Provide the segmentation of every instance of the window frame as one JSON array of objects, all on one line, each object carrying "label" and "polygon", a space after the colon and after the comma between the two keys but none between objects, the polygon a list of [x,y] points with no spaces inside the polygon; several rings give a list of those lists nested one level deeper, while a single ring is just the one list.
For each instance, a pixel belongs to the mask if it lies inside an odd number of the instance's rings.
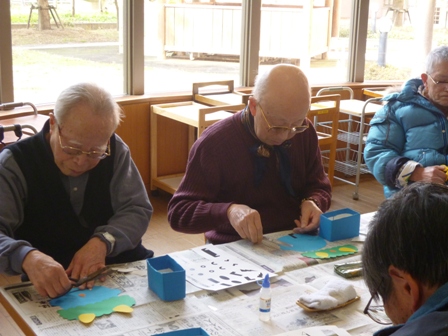
[{"label": "window frame", "polygon": [[[144,0],[134,0],[132,1],[123,1],[124,25],[124,64],[123,83],[125,95],[144,95]],[[252,13],[260,13],[261,7],[261,0],[242,0],[242,40],[240,62],[240,86],[244,87],[253,86],[259,65],[260,21],[260,16]],[[347,78],[347,82],[364,82],[365,55],[367,32],[367,21],[369,10],[369,1],[352,0],[351,29],[349,52],[349,62]],[[0,5],[0,103],[14,102],[14,89],[12,54],[10,0],[1,0]]]}]

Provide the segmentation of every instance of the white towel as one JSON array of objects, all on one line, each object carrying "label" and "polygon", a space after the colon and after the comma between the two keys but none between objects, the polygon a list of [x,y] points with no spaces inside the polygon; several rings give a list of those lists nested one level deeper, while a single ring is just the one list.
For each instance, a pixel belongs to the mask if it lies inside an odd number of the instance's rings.
[{"label": "white towel", "polygon": [[305,294],[299,297],[299,301],[306,306],[314,309],[325,310],[334,308],[352,299],[356,298],[357,294],[352,284],[347,281],[340,279],[334,278],[329,281],[323,288],[314,293],[310,294]]}]

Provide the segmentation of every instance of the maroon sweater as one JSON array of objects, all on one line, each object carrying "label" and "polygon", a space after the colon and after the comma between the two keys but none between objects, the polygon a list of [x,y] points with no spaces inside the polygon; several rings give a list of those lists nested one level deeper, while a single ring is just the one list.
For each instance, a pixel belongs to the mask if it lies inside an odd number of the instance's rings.
[{"label": "maroon sweater", "polygon": [[246,205],[260,213],[264,233],[293,229],[295,225],[294,220],[300,217],[301,199],[312,196],[318,203],[319,208],[325,213],[331,205],[331,185],[324,171],[316,133],[311,124],[309,129],[296,135],[291,139],[292,145],[288,150],[291,164],[291,184],[296,194],[296,198],[290,195],[281,181],[275,153],[268,158],[267,168],[260,183],[256,185],[254,176],[255,168],[255,154],[250,150],[256,148],[259,143],[246,129],[241,120],[241,111],[232,116],[214,124],[206,129],[194,144],[190,152],[185,176],[176,192],[168,204],[168,220],[174,230],[186,233],[205,233],[207,239],[212,243],[225,243],[241,239],[228,220],[227,209],[233,203]]}]

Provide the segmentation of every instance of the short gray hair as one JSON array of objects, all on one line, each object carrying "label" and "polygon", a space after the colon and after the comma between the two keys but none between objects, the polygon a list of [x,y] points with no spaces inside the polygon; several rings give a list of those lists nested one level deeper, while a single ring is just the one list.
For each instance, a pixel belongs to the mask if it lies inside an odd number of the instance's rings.
[{"label": "short gray hair", "polygon": [[124,116],[122,110],[110,93],[103,88],[93,83],[80,83],[70,86],[61,92],[55,104],[54,115],[58,123],[63,123],[67,115],[76,107],[83,104],[89,106],[93,114],[112,119],[113,129],[115,131]]},{"label": "short gray hair", "polygon": [[426,62],[426,73],[427,73],[431,75],[434,69],[435,65],[445,61],[448,61],[448,46],[440,46],[434,49],[428,54]]}]

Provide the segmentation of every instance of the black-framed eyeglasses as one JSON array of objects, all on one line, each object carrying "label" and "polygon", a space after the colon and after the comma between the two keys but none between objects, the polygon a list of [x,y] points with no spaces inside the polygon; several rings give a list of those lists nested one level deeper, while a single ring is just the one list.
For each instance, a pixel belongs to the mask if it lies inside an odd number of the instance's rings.
[{"label": "black-framed eyeglasses", "polygon": [[448,81],[435,81],[430,74],[427,74],[428,76],[435,85],[445,86],[448,85]]},{"label": "black-framed eyeglasses", "polygon": [[393,323],[392,322],[387,315],[385,311],[384,306],[383,304],[372,305],[372,301],[374,301],[374,296],[372,295],[364,309],[363,313],[368,315],[373,321],[379,324],[386,325],[390,325]]},{"label": "black-framed eyeglasses", "polygon": [[268,127],[268,132],[272,131],[278,133],[288,132],[291,133],[296,134],[301,133],[308,129],[309,127],[309,123],[308,125],[307,119],[304,119],[303,123],[301,126],[297,126],[290,128],[291,127],[281,126],[272,126],[267,119],[263,109],[261,105],[258,103],[256,104],[260,107],[261,113]]},{"label": "black-framed eyeglasses", "polygon": [[58,133],[59,143],[61,148],[64,153],[73,156],[78,156],[84,154],[89,158],[93,159],[97,159],[101,160],[106,158],[106,157],[111,155],[110,148],[110,140],[108,141],[106,150],[105,152],[93,151],[84,151],[70,146],[66,146],[62,145],[61,138],[61,129],[59,125],[58,126]]}]

